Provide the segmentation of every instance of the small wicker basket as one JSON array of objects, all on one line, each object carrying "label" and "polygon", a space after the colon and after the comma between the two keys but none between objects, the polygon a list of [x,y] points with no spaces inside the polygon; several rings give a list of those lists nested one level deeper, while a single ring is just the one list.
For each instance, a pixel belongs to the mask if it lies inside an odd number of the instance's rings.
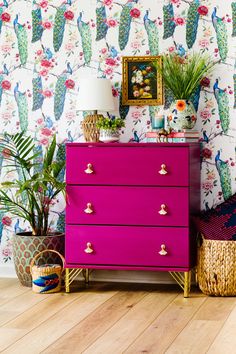
[{"label": "small wicker basket", "polygon": [[202,240],[201,244],[198,249],[197,275],[199,286],[202,292],[207,295],[222,296],[236,296],[236,241],[220,240],[206,240],[202,235]]},{"label": "small wicker basket", "polygon": [[[47,249],[40,252],[33,258],[30,264],[30,269],[32,277],[32,290],[36,293],[53,293],[61,291],[61,275],[64,268],[65,259],[58,251],[52,250]],[[34,264],[36,260],[41,254],[47,252],[52,252],[57,254],[61,258],[63,266],[56,264],[46,264],[38,266]]]}]

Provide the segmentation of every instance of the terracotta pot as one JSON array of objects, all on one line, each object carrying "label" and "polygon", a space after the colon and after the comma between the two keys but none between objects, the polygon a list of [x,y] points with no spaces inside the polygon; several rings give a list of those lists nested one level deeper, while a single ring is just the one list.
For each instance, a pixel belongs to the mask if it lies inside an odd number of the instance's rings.
[{"label": "terracotta pot", "polygon": [[169,110],[169,114],[167,118],[169,126],[176,131],[181,131],[184,129],[191,129],[195,126],[197,118],[196,110],[195,109],[191,101],[180,99],[182,100],[177,100],[172,103]]},{"label": "terracotta pot", "polygon": [[[16,273],[21,284],[28,287],[32,287],[32,278],[30,272],[30,263],[34,256],[40,252],[47,249],[52,249],[57,251],[64,256],[64,249],[65,239],[64,234],[60,233],[55,233],[50,235],[44,236],[33,236],[31,232],[26,232],[13,235],[13,256]],[[46,252],[38,258],[37,263],[38,265],[47,264],[61,264],[60,257],[54,253],[50,252]]]}]

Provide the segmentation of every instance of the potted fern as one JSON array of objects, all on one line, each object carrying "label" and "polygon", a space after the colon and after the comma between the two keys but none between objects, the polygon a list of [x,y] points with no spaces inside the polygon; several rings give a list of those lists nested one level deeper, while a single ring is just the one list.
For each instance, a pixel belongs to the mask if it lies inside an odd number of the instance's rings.
[{"label": "potted fern", "polygon": [[168,54],[163,56],[163,65],[159,69],[162,75],[165,86],[172,96],[174,100],[171,105],[169,110],[168,121],[170,127],[175,130],[192,129],[196,123],[197,117],[196,111],[193,102],[197,105],[199,100],[201,88],[201,81],[206,75],[210,73],[215,64],[210,58],[199,53],[188,54],[185,58],[175,54]]},{"label": "potted fern", "polygon": [[99,140],[103,142],[114,142],[119,141],[120,135],[120,129],[125,126],[125,124],[124,120],[118,117],[100,117],[97,123],[97,128],[99,129],[100,135]]},{"label": "potted fern", "polygon": [[[65,162],[64,154],[65,148],[63,144],[57,148],[55,135],[44,154],[38,147],[32,137],[26,136],[22,133],[11,135],[6,133],[0,137],[0,150],[3,157],[3,169],[6,169],[5,180],[1,183],[0,194],[0,207],[2,212],[9,213],[18,220],[23,220],[29,226],[31,231],[23,232],[15,234],[12,239],[13,249],[13,257],[17,275],[22,284],[26,286],[31,286],[32,282],[29,265],[33,257],[39,252],[46,249],[53,249],[64,254],[64,234],[58,230],[55,232],[51,230],[50,217],[51,208],[60,193],[65,194],[65,184],[64,180]],[[58,260],[53,253],[46,252],[40,260],[39,258],[39,263],[58,263]],[[12,180],[7,180],[9,172],[16,177]]]}]

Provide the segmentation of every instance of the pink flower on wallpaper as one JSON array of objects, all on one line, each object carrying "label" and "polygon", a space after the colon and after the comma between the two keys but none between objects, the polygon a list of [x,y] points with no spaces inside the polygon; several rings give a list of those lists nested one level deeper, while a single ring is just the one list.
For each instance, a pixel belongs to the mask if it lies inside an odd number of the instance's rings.
[{"label": "pink flower on wallpaper", "polygon": [[65,49],[68,51],[72,51],[75,47],[73,42],[67,42],[65,45]]},{"label": "pink flower on wallpaper", "polygon": [[113,74],[113,70],[110,66],[109,68],[105,69],[104,73],[109,76]]},{"label": "pink flower on wallpaper", "polygon": [[211,191],[214,187],[213,181],[211,180],[207,180],[202,183],[202,188],[206,191]]},{"label": "pink flower on wallpaper", "polygon": [[2,12],[1,19],[3,22],[10,22],[11,18],[10,14],[5,12],[3,14]]},{"label": "pink flower on wallpaper", "polygon": [[113,1],[114,0],[103,0],[103,4],[107,6],[108,6],[112,5]]},{"label": "pink flower on wallpaper", "polygon": [[214,171],[209,171],[207,174],[207,179],[210,180],[215,180],[216,179],[216,175],[215,175]]},{"label": "pink flower on wallpaper", "polygon": [[207,77],[203,77],[201,81],[200,80],[200,85],[203,87],[209,87],[210,85],[210,79]]},{"label": "pink flower on wallpaper", "polygon": [[10,52],[12,48],[12,46],[6,43],[2,45],[1,46],[1,51],[6,54]]},{"label": "pink flower on wallpaper", "polygon": [[41,62],[41,66],[49,68],[50,66],[51,68],[51,64],[52,65],[50,61],[46,59],[42,59]]},{"label": "pink flower on wallpaper", "polygon": [[2,89],[7,90],[9,90],[11,87],[11,83],[7,80],[3,80],[1,83],[1,85]]},{"label": "pink flower on wallpaper", "polygon": [[6,148],[2,150],[2,154],[4,157],[5,158],[9,158],[11,155],[11,151],[8,149]]},{"label": "pink flower on wallpaper", "polygon": [[171,53],[175,51],[175,47],[173,46],[172,46],[168,48],[168,51]]},{"label": "pink flower on wallpaper", "polygon": [[136,119],[141,119],[142,117],[142,112],[139,110],[135,110],[137,111],[133,111],[131,115],[133,119],[138,120]]},{"label": "pink flower on wallpaper", "polygon": [[40,132],[42,135],[47,136],[48,136],[48,137],[52,135],[54,133],[48,128],[42,128]]},{"label": "pink flower on wallpaper", "polygon": [[69,89],[73,89],[75,85],[75,82],[73,80],[69,79],[65,81],[65,86]]},{"label": "pink flower on wallpaper", "polygon": [[107,25],[110,27],[115,27],[119,24],[118,23],[116,20],[112,19],[108,19],[107,21]]},{"label": "pink flower on wallpaper", "polygon": [[212,115],[211,111],[207,109],[205,109],[200,112],[200,117],[204,120],[210,119]]},{"label": "pink flower on wallpaper", "polygon": [[45,90],[42,92],[43,96],[49,98],[53,96],[51,95],[53,95],[51,90]]},{"label": "pink flower on wallpaper", "polygon": [[44,52],[40,49],[41,50],[37,50],[36,53],[37,56],[41,56],[43,53]]},{"label": "pink flower on wallpaper", "polygon": [[44,69],[45,70],[41,70],[39,73],[40,76],[47,76],[48,74],[48,70]]},{"label": "pink flower on wallpaper", "polygon": [[113,87],[112,88],[112,93],[113,97],[118,97],[119,95],[119,94],[118,90]]},{"label": "pink flower on wallpaper", "polygon": [[206,6],[202,5],[203,6],[199,6],[198,11],[199,14],[205,16],[208,14],[208,8]]},{"label": "pink flower on wallpaper", "polygon": [[212,151],[208,148],[203,148],[201,154],[202,157],[204,158],[208,158],[208,159],[212,157]]},{"label": "pink flower on wallpaper", "polygon": [[131,47],[134,49],[140,49],[141,48],[141,44],[140,41],[136,40],[135,40],[131,42]]},{"label": "pink flower on wallpaper", "polygon": [[2,255],[5,257],[11,257],[12,255],[12,249],[10,247],[6,247],[2,249]]},{"label": "pink flower on wallpaper", "polygon": [[135,8],[133,8],[132,10],[131,8],[130,15],[131,17],[135,18],[139,18],[141,13],[139,9]]},{"label": "pink flower on wallpaper", "polygon": [[48,5],[48,1],[44,0],[45,1],[41,1],[39,5],[43,8],[46,8]]},{"label": "pink flower on wallpaper", "polygon": [[103,54],[107,53],[107,47],[106,49],[105,47],[101,49],[101,53]]},{"label": "pink flower on wallpaper", "polygon": [[185,24],[185,22],[184,18],[180,17],[175,18],[174,20],[176,24],[176,25],[180,25],[181,26]]},{"label": "pink flower on wallpaper", "polygon": [[51,29],[52,27],[52,23],[48,21],[46,21],[42,23],[43,28],[46,29]]},{"label": "pink flower on wallpaper", "polygon": [[2,120],[6,123],[10,122],[12,118],[12,113],[8,111],[4,111],[6,112],[2,112],[1,116]]},{"label": "pink flower on wallpaper", "polygon": [[76,115],[74,111],[69,111],[68,113],[67,111],[65,115],[66,119],[66,120],[70,121],[74,121],[76,117]]},{"label": "pink flower on wallpaper", "polygon": [[74,13],[71,11],[69,10],[64,13],[64,17],[68,20],[73,20],[74,16]]},{"label": "pink flower on wallpaper", "polygon": [[198,43],[200,47],[205,48],[209,47],[210,43],[208,39],[207,38],[203,38],[201,39],[200,39]]},{"label": "pink flower on wallpaper", "polygon": [[3,216],[2,220],[2,224],[8,226],[10,226],[12,223],[12,219],[11,218],[7,216]]},{"label": "pink flower on wallpaper", "polygon": [[44,122],[43,118],[40,118],[37,120],[37,124],[40,125],[44,123]]},{"label": "pink flower on wallpaper", "polygon": [[105,60],[105,64],[110,66],[114,66],[117,65],[116,60],[112,58],[108,58]]},{"label": "pink flower on wallpaper", "polygon": [[46,146],[47,146],[49,142],[48,139],[44,138],[40,140],[40,144]]},{"label": "pink flower on wallpaper", "polygon": [[175,4],[179,4],[180,2],[180,0],[171,0],[171,3]]}]

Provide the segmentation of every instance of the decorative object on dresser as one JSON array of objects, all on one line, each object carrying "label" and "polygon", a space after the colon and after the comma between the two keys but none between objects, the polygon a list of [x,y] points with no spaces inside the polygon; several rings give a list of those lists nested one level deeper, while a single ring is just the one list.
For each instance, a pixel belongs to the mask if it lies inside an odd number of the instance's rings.
[{"label": "decorative object on dresser", "polygon": [[136,56],[131,57],[123,56],[122,59],[122,104],[125,105],[136,105],[134,106],[154,105],[154,106],[163,104],[163,96],[162,77],[159,69],[162,64],[162,56],[144,56],[140,57]]},{"label": "decorative object on dresser", "polygon": [[171,132],[165,131],[167,134],[166,133],[164,137],[162,137],[162,130],[155,132],[157,131],[151,131],[146,133],[146,141],[149,142],[157,142],[166,141],[162,139],[164,139],[168,142],[198,142],[200,137],[199,132],[194,130],[187,130],[187,132],[184,128],[182,132],[169,131]]},{"label": "decorative object on dresser", "polygon": [[196,112],[200,96],[201,86],[201,82],[205,75],[209,74],[215,64],[209,57],[200,53],[187,54],[185,57],[175,54],[167,54],[163,56],[163,64],[159,68],[162,75],[165,87],[168,89],[173,96],[173,101],[169,109],[168,122],[171,128],[177,131],[184,129],[192,129],[195,125],[197,118]]},{"label": "decorative object on dresser", "polygon": [[99,141],[106,142],[115,142],[119,141],[120,135],[120,129],[125,126],[125,121],[122,119],[118,117],[112,117],[110,118],[106,117],[102,117],[98,119],[97,126],[99,129]]},{"label": "decorative object on dresser", "polygon": [[195,254],[196,250],[195,235],[191,227],[191,215],[199,212],[200,202],[199,183],[200,185],[199,144],[171,144],[165,143],[155,144],[139,143],[141,144],[129,143],[110,144],[68,143],[66,149],[66,177],[68,202],[66,209],[66,291],[70,290],[70,284],[76,275],[86,268],[88,276],[88,269],[112,269],[127,270],[168,271],[184,290],[184,297],[189,295],[191,269],[195,264]]},{"label": "decorative object on dresser", "polygon": [[[24,132],[13,135],[5,133],[0,140],[0,149],[3,153],[4,159],[2,168],[8,168],[11,173],[15,173],[16,178],[12,181],[6,181],[1,183],[0,198],[1,211],[7,213],[18,218],[15,226],[16,234],[12,236],[13,248],[13,256],[16,273],[22,285],[32,287],[32,280],[30,272],[30,262],[39,252],[48,249],[53,249],[64,255],[64,233],[58,228],[55,233],[51,230],[50,213],[51,208],[59,194],[65,192],[64,171],[65,173],[65,144],[60,144],[56,153],[56,137],[54,136],[45,153],[43,155],[42,146],[37,145],[32,137],[26,136]],[[59,256],[54,253],[45,252],[39,258],[38,263],[40,264],[61,262]],[[19,223],[22,219],[28,223],[32,231],[27,232],[20,230]]]},{"label": "decorative object on dresser", "polygon": [[97,111],[114,111],[115,108],[113,95],[112,94],[112,88],[110,80],[106,79],[90,77],[91,78],[80,79],[80,82],[78,98],[78,106],[79,110],[86,111],[94,111],[94,114],[88,114],[84,119],[82,123],[82,127],[84,135],[85,141],[90,142],[95,142],[99,141],[99,130],[97,126],[97,123],[100,118],[104,118],[102,114],[98,114]]}]

